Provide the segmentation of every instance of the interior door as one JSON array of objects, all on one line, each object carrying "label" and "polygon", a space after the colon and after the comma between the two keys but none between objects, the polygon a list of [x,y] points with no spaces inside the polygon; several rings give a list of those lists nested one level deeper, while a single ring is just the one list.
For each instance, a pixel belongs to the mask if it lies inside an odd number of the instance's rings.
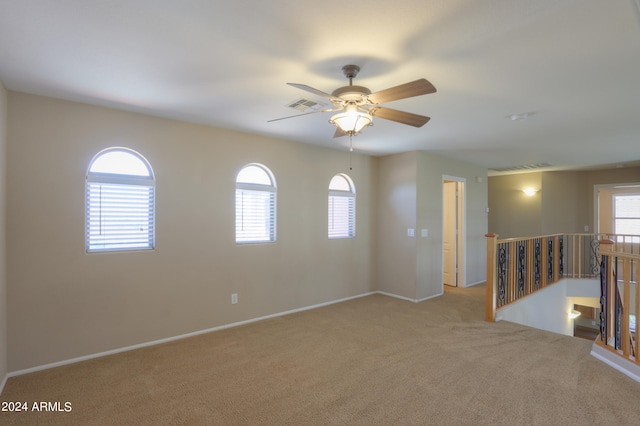
[{"label": "interior door", "polygon": [[444,181],[443,194],[444,192],[444,212],[443,225],[444,229],[443,244],[444,268],[444,285],[457,286],[457,225],[458,221],[457,196],[457,182],[453,181]]}]

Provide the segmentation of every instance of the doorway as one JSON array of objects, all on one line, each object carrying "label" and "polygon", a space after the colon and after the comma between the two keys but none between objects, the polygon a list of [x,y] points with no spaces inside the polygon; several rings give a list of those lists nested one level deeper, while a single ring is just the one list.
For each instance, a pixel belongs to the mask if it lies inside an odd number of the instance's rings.
[{"label": "doorway", "polygon": [[444,175],[443,180],[443,284],[455,287],[460,285],[464,286],[464,252],[465,248],[464,241],[465,205],[464,207],[465,195],[465,180],[461,178],[457,178]]}]

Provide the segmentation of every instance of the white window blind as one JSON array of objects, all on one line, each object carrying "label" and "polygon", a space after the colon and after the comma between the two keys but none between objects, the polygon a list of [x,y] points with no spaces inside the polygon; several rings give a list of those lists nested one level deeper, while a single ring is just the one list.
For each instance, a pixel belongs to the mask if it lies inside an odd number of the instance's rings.
[{"label": "white window blind", "polygon": [[[87,176],[86,189],[86,251],[91,252],[154,249],[155,211],[155,183],[149,166],[140,156],[123,148],[114,148],[98,154],[93,161]],[[126,175],[127,167],[130,173]]]},{"label": "white window blind", "polygon": [[343,238],[351,238],[355,237],[355,193],[352,181],[346,175],[338,174],[332,179],[329,186],[328,211],[328,236],[330,239]]},{"label": "white window blind", "polygon": [[276,189],[273,177],[264,166],[252,164],[242,169],[236,180],[236,243],[256,243],[276,241]]},{"label": "white window blind", "polygon": [[355,198],[351,196],[337,195],[329,195],[329,223],[328,238],[351,238],[355,236]]}]

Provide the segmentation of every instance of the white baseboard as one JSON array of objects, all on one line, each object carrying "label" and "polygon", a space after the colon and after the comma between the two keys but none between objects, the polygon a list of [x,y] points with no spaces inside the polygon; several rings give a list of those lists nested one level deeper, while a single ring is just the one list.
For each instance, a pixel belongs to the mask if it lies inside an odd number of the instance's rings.
[{"label": "white baseboard", "polygon": [[398,295],[381,291],[378,291],[375,293],[380,294],[386,296],[395,298],[407,301],[414,302],[414,304],[418,300]]},{"label": "white baseboard", "polygon": [[286,311],[219,326],[193,332],[138,344],[70,359],[19,370],[7,373],[0,387],[0,394],[8,377],[13,377],[62,366],[93,359],[138,349],[157,345],[196,336],[251,323],[313,309],[367,296],[378,293],[374,291],[327,302]]},{"label": "white baseboard", "polygon": [[3,390],[9,376],[6,374],[3,379],[1,383],[0,384],[0,395],[2,395]]},{"label": "white baseboard", "polygon": [[422,302],[430,299],[442,296],[445,293],[441,293],[431,296],[429,296],[425,298],[418,299],[414,299],[407,297],[398,295],[391,293],[380,291],[375,292],[379,294],[399,299],[416,303]]},{"label": "white baseboard", "polygon": [[637,382],[640,382],[640,367],[632,362],[612,353],[608,350],[600,346],[595,342],[592,347],[591,355],[606,364],[624,374]]},{"label": "white baseboard", "polygon": [[480,280],[482,281],[477,281],[472,283],[468,283],[463,287],[466,288],[481,284],[485,284],[486,282],[486,280]]},{"label": "white baseboard", "polygon": [[440,297],[444,295],[444,292],[442,292],[434,295],[419,299],[416,300],[417,303],[421,302],[435,298]]}]

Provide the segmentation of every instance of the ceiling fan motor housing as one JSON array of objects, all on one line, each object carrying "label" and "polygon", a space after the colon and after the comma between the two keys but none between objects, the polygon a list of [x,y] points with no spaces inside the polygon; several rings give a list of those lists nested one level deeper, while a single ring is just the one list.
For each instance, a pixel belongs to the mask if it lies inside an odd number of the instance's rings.
[{"label": "ceiling fan motor housing", "polygon": [[349,103],[355,103],[359,105],[366,103],[366,96],[372,93],[368,88],[361,86],[354,86],[352,80],[356,77],[360,70],[360,67],[356,65],[346,65],[342,67],[343,74],[349,79],[349,85],[337,89],[332,92],[332,96],[337,97]]},{"label": "ceiling fan motor housing", "polygon": [[367,96],[372,93],[368,88],[361,86],[350,85],[348,86],[340,87],[332,92],[332,96],[337,97],[344,100],[348,102],[355,102],[364,101]]}]

